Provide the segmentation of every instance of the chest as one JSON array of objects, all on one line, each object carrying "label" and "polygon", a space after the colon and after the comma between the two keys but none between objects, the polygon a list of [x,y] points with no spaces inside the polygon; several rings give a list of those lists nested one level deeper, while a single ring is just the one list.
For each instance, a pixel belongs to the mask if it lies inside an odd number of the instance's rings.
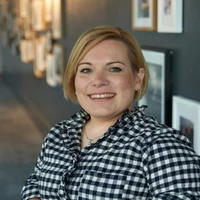
[{"label": "chest", "polygon": [[92,149],[89,153],[82,152],[82,153],[76,165],[76,167],[72,174],[68,177],[66,177],[66,190],[71,199],[85,199],[96,199],[106,197],[102,199],[133,199],[134,195],[138,194],[138,190],[142,191],[141,192],[141,197],[148,193],[144,173],[142,168],[141,153],[130,145],[119,145],[117,144],[108,149],[107,147],[100,149]]},{"label": "chest", "polygon": [[[66,195],[70,199],[101,199],[101,197],[105,197],[104,199],[131,199],[137,194],[139,189],[144,197],[147,190],[145,176],[143,171],[141,149],[135,142],[125,142],[119,140],[111,145],[106,141],[102,141],[85,148],[80,152],[74,151],[70,151],[66,148],[60,147],[58,154],[58,149],[54,150],[48,151],[45,157],[45,161],[41,171],[40,177],[41,177],[40,185],[43,197],[45,200],[50,194],[61,196],[66,199]],[[50,191],[45,190],[46,187],[50,187]]]}]

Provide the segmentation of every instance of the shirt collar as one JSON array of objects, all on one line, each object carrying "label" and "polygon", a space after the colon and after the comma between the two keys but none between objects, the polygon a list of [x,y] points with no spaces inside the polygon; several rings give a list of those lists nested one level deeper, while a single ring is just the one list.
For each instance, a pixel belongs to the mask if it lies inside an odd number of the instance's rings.
[{"label": "shirt collar", "polygon": [[[134,111],[127,109],[125,110],[123,114],[120,118],[113,126],[114,128],[117,124],[121,126],[122,126],[126,124],[131,120],[132,121],[136,120],[141,117],[145,115],[145,111],[147,107],[146,105],[142,105],[142,106],[137,107],[136,106]],[[73,115],[69,121],[69,123],[68,123],[71,128],[82,128],[85,124],[90,119],[90,115],[82,108],[81,110]]]}]

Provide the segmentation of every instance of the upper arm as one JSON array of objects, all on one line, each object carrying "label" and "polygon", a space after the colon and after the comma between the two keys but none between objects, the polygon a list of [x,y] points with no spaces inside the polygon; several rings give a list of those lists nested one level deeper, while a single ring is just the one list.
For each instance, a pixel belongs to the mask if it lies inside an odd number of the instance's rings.
[{"label": "upper arm", "polygon": [[165,199],[164,196],[168,199],[170,199],[170,196],[174,198],[187,199],[186,197],[200,197],[200,159],[192,149],[185,141],[179,138],[170,135],[168,136],[161,136],[149,143],[148,147],[144,155],[144,168],[146,175],[147,180],[149,187],[150,193],[152,197],[156,197],[161,199]]}]

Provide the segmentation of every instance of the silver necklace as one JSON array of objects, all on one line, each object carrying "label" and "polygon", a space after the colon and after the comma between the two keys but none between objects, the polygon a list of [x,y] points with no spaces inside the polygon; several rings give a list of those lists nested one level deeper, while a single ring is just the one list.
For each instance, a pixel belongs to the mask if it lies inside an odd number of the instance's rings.
[{"label": "silver necklace", "polygon": [[92,139],[87,136],[87,132],[85,130],[84,132],[86,137],[89,142],[88,144],[90,145],[95,142],[100,138],[102,137],[102,135],[96,138]]}]

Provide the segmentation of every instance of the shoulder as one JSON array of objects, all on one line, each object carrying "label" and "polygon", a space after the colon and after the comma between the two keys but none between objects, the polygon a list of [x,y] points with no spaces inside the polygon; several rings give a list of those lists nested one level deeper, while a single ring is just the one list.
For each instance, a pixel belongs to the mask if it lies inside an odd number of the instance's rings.
[{"label": "shoulder", "polygon": [[60,141],[67,139],[69,136],[69,131],[72,130],[74,130],[71,132],[76,132],[76,128],[77,129],[83,126],[83,125],[87,120],[89,116],[88,115],[85,111],[81,110],[73,115],[68,119],[67,120],[63,120],[55,124],[49,131],[46,137],[46,139],[47,141],[55,144],[56,143],[60,143]]},{"label": "shoulder", "polygon": [[179,131],[175,129],[159,123],[158,122],[153,120],[148,120],[151,119],[147,117],[146,120],[146,128],[143,132],[142,134],[143,142],[142,147],[143,159],[146,159],[145,158],[150,162],[167,162],[165,163],[181,162],[185,161],[189,163],[189,162],[196,163],[199,167],[200,165],[200,157],[194,150],[189,139],[185,136]]},{"label": "shoulder", "polygon": [[133,124],[130,126],[134,129],[134,133],[137,133],[138,136],[144,149],[144,151],[148,151],[152,148],[159,148],[159,146],[170,148],[170,146],[175,146],[191,148],[192,149],[190,141],[179,131],[164,124],[159,123],[153,116],[145,115],[144,108],[141,110],[139,109],[134,112],[132,112],[130,116],[132,120],[129,122]]}]

